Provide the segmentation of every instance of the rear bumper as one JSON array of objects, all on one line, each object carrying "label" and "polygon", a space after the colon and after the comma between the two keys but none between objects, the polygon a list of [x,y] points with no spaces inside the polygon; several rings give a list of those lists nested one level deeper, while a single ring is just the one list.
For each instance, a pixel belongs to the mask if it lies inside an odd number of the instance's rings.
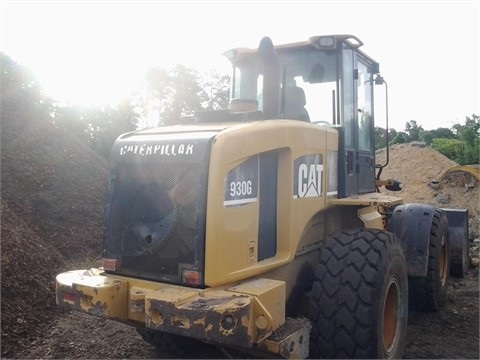
[{"label": "rear bumper", "polygon": [[[270,352],[278,352],[282,345],[265,340],[285,322],[285,282],[267,279],[254,279],[230,286],[219,288],[197,289],[105,274],[99,269],[64,272],[56,277],[56,298],[57,304],[68,309],[78,310],[96,316],[114,319],[125,323],[129,323],[155,330],[186,336],[210,342],[249,348],[255,347],[263,342],[261,346]],[[308,336],[309,328],[302,328],[302,335]]]}]

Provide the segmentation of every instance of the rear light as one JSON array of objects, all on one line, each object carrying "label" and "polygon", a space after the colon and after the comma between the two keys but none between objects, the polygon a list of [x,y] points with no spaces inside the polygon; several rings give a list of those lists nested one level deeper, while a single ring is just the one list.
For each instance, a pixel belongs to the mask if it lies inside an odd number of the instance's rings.
[{"label": "rear light", "polygon": [[192,270],[188,270],[184,269],[183,271],[182,269],[182,282],[186,284],[197,285],[199,285],[201,280],[201,277],[200,272]]},{"label": "rear light", "polygon": [[104,258],[102,262],[102,263],[104,270],[109,271],[116,271],[118,266],[118,259],[112,259]]},{"label": "rear light", "polygon": [[65,302],[72,303],[72,305],[75,301],[75,295],[73,293],[65,292],[63,294],[63,301]]}]

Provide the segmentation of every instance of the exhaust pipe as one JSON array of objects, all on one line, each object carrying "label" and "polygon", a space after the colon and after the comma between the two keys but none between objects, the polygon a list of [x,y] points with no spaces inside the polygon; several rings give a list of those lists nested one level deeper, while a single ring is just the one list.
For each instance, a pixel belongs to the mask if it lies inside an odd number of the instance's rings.
[{"label": "exhaust pipe", "polygon": [[263,109],[266,119],[275,119],[279,117],[280,80],[279,69],[279,62],[277,54],[270,37],[264,37],[260,42],[258,50],[263,66]]}]

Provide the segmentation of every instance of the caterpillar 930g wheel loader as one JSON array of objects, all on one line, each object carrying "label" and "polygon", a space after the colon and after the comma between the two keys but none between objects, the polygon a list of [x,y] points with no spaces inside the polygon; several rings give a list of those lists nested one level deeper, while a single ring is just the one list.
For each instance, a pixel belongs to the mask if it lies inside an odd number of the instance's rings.
[{"label": "caterpillar 930g wheel loader", "polygon": [[467,239],[466,211],[439,209],[422,204],[403,204],[402,199],[380,191],[383,186],[392,191],[400,189],[398,182],[379,178],[384,164],[376,164],[374,146],[374,87],[386,88],[377,63],[359,49],[363,42],[351,35],[314,36],[306,41],[276,46],[265,37],[256,49],[237,48],[224,53],[233,65],[230,109],[215,111],[202,111],[180,118],[178,124],[120,135],[113,147],[106,199],[102,268],[61,273],[56,279],[58,305],[136,326],[146,340],[159,344],[192,339],[277,357],[397,358],[402,356],[409,304],[432,310],[440,309],[446,293],[450,262],[448,215],[455,219],[455,237]]}]

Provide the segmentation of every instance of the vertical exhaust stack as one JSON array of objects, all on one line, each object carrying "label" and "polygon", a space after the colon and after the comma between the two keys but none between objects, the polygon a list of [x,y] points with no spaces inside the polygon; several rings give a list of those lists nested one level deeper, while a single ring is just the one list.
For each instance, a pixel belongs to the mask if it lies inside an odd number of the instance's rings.
[{"label": "vertical exhaust stack", "polygon": [[277,54],[270,37],[264,37],[260,42],[258,51],[264,68],[263,79],[263,111],[267,119],[272,119],[279,118],[280,81],[279,68],[279,62]]}]

